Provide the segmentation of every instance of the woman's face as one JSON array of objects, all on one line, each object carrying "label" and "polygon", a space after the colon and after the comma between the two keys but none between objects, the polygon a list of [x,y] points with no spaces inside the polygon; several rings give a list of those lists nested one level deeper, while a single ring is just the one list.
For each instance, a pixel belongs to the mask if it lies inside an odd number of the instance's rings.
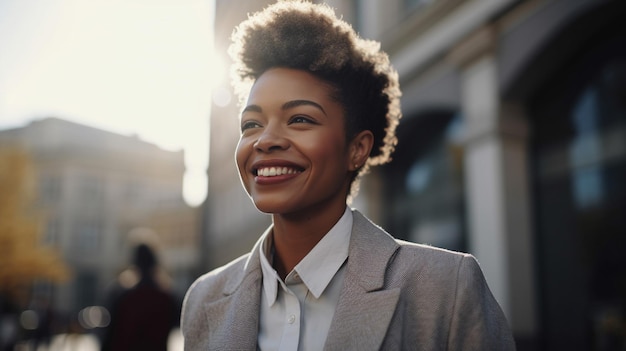
[{"label": "woman's face", "polygon": [[348,144],[345,137],[344,116],[342,106],[331,98],[332,87],[323,81],[305,71],[283,68],[274,68],[267,71],[256,80],[241,116],[241,136],[236,152],[236,160],[242,183],[258,209],[263,212],[277,214],[293,214],[304,211],[314,211],[339,206],[343,211],[350,182],[350,171],[353,170]]}]

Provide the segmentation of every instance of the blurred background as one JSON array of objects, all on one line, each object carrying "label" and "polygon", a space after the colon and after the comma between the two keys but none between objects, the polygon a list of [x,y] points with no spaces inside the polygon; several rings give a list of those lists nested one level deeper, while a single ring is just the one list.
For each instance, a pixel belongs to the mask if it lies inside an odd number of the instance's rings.
[{"label": "blurred background", "polygon": [[[398,132],[399,142],[393,162],[368,174],[353,205],[399,238],[469,252],[477,257],[494,294],[507,315],[520,350],[626,350],[626,128],[626,3],[622,1],[580,0],[326,0],[364,37],[379,40],[400,74],[403,116]],[[0,292],[1,296],[0,346],[14,342],[17,349],[34,349],[47,309],[52,316],[50,349],[63,349],[73,342],[83,342],[81,349],[97,348],[99,332],[110,322],[104,305],[110,286],[128,270],[132,245],[146,241],[157,249],[163,285],[180,301],[195,277],[248,251],[271,220],[254,208],[240,185],[232,155],[238,138],[238,107],[229,83],[226,50],[234,25],[272,1],[72,1],[0,0]],[[180,349],[181,337],[173,325],[170,349]]]}]

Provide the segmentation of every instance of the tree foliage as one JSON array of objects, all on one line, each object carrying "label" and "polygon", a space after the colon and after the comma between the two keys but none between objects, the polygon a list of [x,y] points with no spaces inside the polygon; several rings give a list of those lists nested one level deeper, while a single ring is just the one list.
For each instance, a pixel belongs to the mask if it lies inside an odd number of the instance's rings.
[{"label": "tree foliage", "polygon": [[38,279],[42,279],[57,283],[65,280],[69,277],[69,272],[59,253],[53,248],[42,244],[41,236],[44,220],[44,216],[35,209],[33,200],[34,190],[34,176],[33,167],[27,153],[16,148],[0,147],[0,295],[10,296],[17,299]]}]

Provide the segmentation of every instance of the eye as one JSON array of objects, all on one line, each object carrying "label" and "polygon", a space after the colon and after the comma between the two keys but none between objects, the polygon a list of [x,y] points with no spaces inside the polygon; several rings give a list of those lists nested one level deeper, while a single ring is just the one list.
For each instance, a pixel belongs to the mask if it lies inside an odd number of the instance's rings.
[{"label": "eye", "polygon": [[289,124],[298,123],[304,123],[313,124],[317,124],[317,122],[313,119],[309,117],[302,115],[295,115],[297,116],[293,116],[289,121]]},{"label": "eye", "polygon": [[247,121],[243,121],[241,125],[241,131],[243,132],[249,129],[258,128],[262,127],[261,126],[259,123],[253,120],[249,120]]}]

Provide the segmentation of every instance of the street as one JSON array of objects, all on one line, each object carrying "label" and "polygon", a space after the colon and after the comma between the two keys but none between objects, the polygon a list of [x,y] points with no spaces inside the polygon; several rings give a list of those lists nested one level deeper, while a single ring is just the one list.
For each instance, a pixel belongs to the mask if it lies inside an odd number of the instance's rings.
[{"label": "street", "polygon": [[[92,334],[59,334],[54,336],[48,348],[41,346],[36,350],[32,350],[32,345],[28,343],[21,343],[16,346],[15,351],[99,351],[99,343],[97,338]],[[174,329],[170,335],[168,346],[168,351],[183,351],[183,338],[179,329]]]}]

